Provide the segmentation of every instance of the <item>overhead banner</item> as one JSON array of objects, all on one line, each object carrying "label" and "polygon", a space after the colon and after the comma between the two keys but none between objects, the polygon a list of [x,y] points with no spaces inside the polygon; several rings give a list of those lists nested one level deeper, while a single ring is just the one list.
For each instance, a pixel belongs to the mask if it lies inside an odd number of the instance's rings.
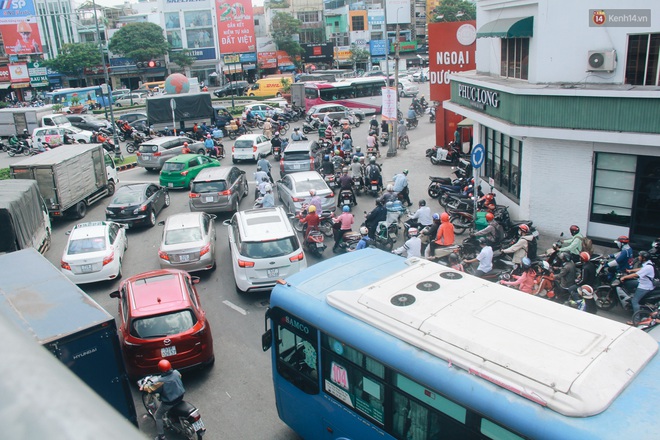
[{"label": "overhead banner", "polygon": [[396,91],[394,87],[382,87],[382,120],[397,120],[397,95]]},{"label": "overhead banner", "polygon": [[26,63],[21,63],[19,64],[10,64],[9,67],[10,79],[12,83],[19,83],[26,82],[28,87],[30,79],[28,69]]},{"label": "overhead banner", "polygon": [[256,52],[256,45],[253,13],[253,9],[251,0],[238,0],[231,5],[220,0],[216,0],[216,5],[218,28],[219,45],[221,54]]}]

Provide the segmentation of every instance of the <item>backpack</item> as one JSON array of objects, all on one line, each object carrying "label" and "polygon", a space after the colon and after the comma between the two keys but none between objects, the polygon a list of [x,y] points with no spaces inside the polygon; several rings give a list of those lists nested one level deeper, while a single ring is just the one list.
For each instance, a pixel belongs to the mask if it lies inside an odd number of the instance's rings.
[{"label": "backpack", "polygon": [[591,256],[593,253],[593,243],[591,239],[587,237],[583,237],[581,238],[582,244],[582,251],[589,253]]},{"label": "backpack", "polygon": [[502,226],[499,222],[495,222],[494,229],[494,240],[493,238],[494,243],[500,243],[504,238],[504,231]]},{"label": "backpack", "polygon": [[527,257],[533,260],[537,258],[537,255],[538,243],[536,238],[534,238],[530,241],[528,241],[527,252]]},{"label": "backpack", "polygon": [[369,175],[369,179],[372,180],[377,180],[379,176],[379,171],[377,166],[375,165],[370,165]]}]

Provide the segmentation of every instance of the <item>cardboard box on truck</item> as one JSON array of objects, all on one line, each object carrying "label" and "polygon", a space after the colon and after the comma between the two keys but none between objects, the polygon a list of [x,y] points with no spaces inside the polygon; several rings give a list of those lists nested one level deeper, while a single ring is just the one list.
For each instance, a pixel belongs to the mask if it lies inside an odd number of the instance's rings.
[{"label": "cardboard box on truck", "polygon": [[87,206],[106,196],[114,193],[116,181],[109,181],[106,169],[104,149],[100,144],[75,145],[64,145],[52,150],[25,159],[10,166],[11,178],[36,180],[41,194],[52,217],[60,217],[68,214],[80,218],[85,217]]},{"label": "cardboard box on truck", "polygon": [[43,253],[49,248],[51,240],[51,226],[48,211],[39,192],[37,182],[33,180],[12,180],[0,180],[0,254],[12,252],[32,247]]},{"label": "cardboard box on truck", "polygon": [[[167,127],[178,131],[182,129],[182,122],[184,127],[191,128],[195,122],[200,123],[205,122],[207,125],[213,123],[213,108],[211,100],[211,94],[207,92],[193,93],[171,95],[160,95],[147,98],[146,103],[146,110],[149,125],[153,125],[155,130],[161,130]],[[172,100],[174,103],[174,116],[172,109]]]},{"label": "cardboard box on truck", "polygon": [[[114,318],[90,297],[69,280],[45,258],[34,249],[27,249],[0,256],[0,266],[5,269],[0,284],[0,313],[43,346],[121,414],[137,426],[137,416],[121,352]],[[25,274],[29,267],[29,277]]]}]

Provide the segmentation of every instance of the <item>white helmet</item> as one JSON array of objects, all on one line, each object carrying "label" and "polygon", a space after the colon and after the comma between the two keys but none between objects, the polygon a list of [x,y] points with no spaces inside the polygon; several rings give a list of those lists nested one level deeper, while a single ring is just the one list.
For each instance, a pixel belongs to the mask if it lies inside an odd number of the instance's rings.
[{"label": "white helmet", "polygon": [[368,228],[365,226],[361,226],[359,230],[360,234],[363,235],[363,236],[368,234]]},{"label": "white helmet", "polygon": [[270,184],[266,184],[264,188],[265,191],[267,192],[271,192],[272,190],[272,185]]},{"label": "white helmet", "polygon": [[418,229],[416,228],[410,228],[408,231],[408,235],[411,237],[419,235],[418,234]]},{"label": "white helmet", "polygon": [[394,190],[394,185],[392,184],[388,184],[386,188],[387,191],[389,192],[393,192]]}]

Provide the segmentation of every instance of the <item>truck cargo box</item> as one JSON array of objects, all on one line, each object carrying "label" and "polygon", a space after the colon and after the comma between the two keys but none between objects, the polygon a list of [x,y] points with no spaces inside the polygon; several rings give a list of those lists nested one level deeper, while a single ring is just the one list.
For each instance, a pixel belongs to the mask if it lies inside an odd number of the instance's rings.
[{"label": "truck cargo box", "polygon": [[38,189],[37,182],[33,180],[1,180],[0,185],[0,254],[33,247],[43,253],[47,250],[50,244],[51,226],[47,211]]}]

